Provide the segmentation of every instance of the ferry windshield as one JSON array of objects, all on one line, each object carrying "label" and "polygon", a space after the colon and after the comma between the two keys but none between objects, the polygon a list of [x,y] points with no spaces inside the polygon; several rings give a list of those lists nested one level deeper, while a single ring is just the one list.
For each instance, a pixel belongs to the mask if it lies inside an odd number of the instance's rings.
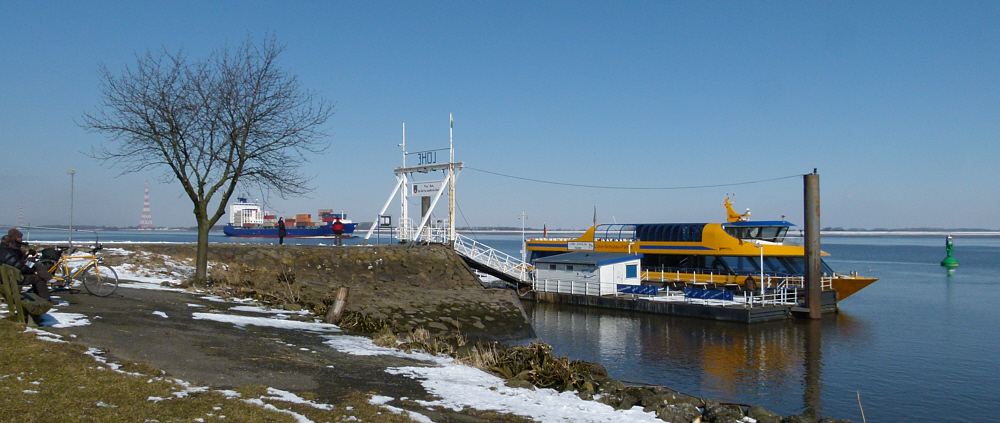
[{"label": "ferry windshield", "polygon": [[728,225],[724,227],[727,233],[735,238],[743,240],[760,240],[778,243],[782,242],[787,233],[788,226],[740,226]]}]

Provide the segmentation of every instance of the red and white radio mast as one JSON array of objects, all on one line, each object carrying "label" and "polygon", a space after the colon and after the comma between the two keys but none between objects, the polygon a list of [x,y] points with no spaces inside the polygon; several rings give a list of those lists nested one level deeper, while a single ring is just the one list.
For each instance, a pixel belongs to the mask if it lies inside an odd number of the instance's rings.
[{"label": "red and white radio mast", "polygon": [[150,206],[149,197],[148,180],[145,185],[145,191],[144,198],[143,209],[138,229],[145,230],[152,230],[153,228]]}]

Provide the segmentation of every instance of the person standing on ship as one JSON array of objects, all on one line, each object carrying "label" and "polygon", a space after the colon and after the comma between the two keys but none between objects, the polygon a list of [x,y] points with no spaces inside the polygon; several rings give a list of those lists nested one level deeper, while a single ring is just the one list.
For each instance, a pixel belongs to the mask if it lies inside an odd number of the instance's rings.
[{"label": "person standing on ship", "polygon": [[279,245],[283,244],[283,239],[286,235],[286,227],[283,218],[279,218],[278,223],[277,222],[278,229]]},{"label": "person standing on ship", "polygon": [[344,225],[339,218],[336,218],[332,226],[332,228],[335,238],[335,246],[342,246],[342,237],[344,229]]}]

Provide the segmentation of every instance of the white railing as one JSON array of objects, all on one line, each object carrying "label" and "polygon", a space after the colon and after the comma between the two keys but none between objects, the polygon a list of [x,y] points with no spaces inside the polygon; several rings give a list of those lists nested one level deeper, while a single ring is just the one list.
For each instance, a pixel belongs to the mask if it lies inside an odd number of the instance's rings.
[{"label": "white railing", "polygon": [[[480,264],[503,273],[520,281],[526,282],[530,280],[530,276],[533,269],[531,265],[517,258],[463,235],[456,233],[454,242],[452,246],[457,253]],[[421,243],[428,243],[451,244],[449,237],[449,229],[446,225],[429,222],[421,231],[418,239],[415,226],[412,221],[406,221],[399,228],[401,240],[408,241],[416,240]]]},{"label": "white railing", "polygon": [[485,266],[496,270],[514,278],[520,281],[528,281],[532,270],[531,266],[520,259],[495,249],[475,240],[457,233],[454,244],[454,248],[457,253]]},{"label": "white railing", "polygon": [[429,222],[420,232],[418,238],[417,227],[412,220],[407,219],[407,221],[401,223],[399,229],[399,239],[402,241],[415,241],[426,243],[441,243],[445,244],[449,243],[448,237],[449,229],[446,225],[440,224],[436,222]]},{"label": "white railing", "polygon": [[567,294],[601,296],[601,283],[597,281],[593,281],[587,282],[583,281],[561,280],[555,280],[544,279],[533,281],[532,286],[533,290],[537,292],[551,292]]}]

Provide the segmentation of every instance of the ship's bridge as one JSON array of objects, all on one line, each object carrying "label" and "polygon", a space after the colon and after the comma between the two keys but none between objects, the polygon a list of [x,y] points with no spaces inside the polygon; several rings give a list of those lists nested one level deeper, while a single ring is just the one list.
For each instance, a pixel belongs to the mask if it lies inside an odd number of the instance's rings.
[{"label": "ship's bridge", "polygon": [[783,221],[741,221],[721,224],[727,233],[735,238],[742,240],[749,240],[753,241],[757,240],[778,243],[782,243],[790,226],[795,226],[793,223]]}]

